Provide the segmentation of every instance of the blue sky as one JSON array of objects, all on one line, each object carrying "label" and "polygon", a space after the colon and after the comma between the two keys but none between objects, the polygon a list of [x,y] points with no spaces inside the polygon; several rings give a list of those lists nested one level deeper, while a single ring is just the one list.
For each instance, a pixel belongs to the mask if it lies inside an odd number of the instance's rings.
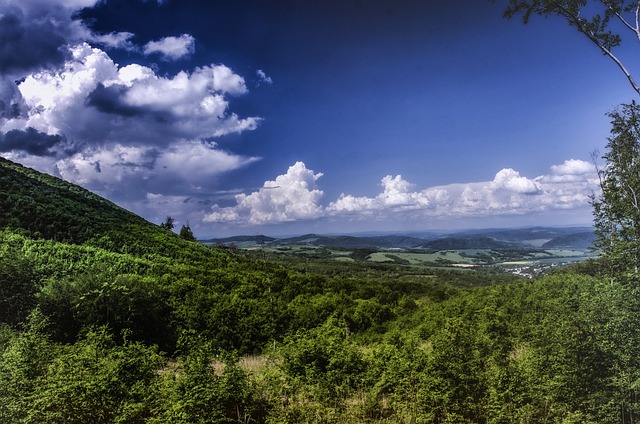
[{"label": "blue sky", "polygon": [[[188,222],[198,237],[264,233],[272,235],[312,232],[404,231],[453,228],[588,224],[592,221],[587,196],[598,188],[589,153],[605,146],[609,128],[606,112],[633,98],[633,92],[615,66],[561,19],[534,19],[528,24],[502,18],[503,1],[332,0],[319,2],[246,0],[231,1],[149,0],[0,0],[0,106],[0,155],[77,183],[158,224],[169,214],[180,224]],[[631,55],[634,47],[630,38],[619,52]]]}]

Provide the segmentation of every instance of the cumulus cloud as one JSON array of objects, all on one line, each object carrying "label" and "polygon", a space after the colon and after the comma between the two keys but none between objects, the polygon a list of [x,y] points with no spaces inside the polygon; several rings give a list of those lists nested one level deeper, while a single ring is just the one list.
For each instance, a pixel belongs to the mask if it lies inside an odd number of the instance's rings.
[{"label": "cumulus cloud", "polygon": [[167,144],[177,139],[198,139],[222,136],[256,128],[260,119],[253,117],[241,119],[237,115],[228,112],[229,102],[224,96],[228,93],[238,95],[247,92],[243,79],[224,65],[215,65],[197,68],[192,72],[181,71],[171,77],[159,76],[150,68],[140,65],[131,65],[119,68],[104,51],[91,47],[85,43],[71,49],[72,57],[58,71],[44,71],[28,75],[18,86],[23,100],[29,110],[28,117],[6,120],[1,128],[5,131],[30,127],[49,134],[65,134],[68,139],[83,140],[96,144],[118,142]]},{"label": "cumulus cloud", "polygon": [[285,174],[279,176],[273,181],[266,181],[260,189],[250,194],[240,194],[235,197],[237,206],[221,208],[217,204],[213,207],[212,212],[204,217],[205,222],[234,222],[240,224],[256,224],[275,223],[319,218],[323,213],[323,208],[318,204],[324,192],[316,188],[316,181],[323,175],[307,168],[303,162],[297,162],[289,168]]},{"label": "cumulus cloud", "polygon": [[8,119],[19,118],[27,109],[26,104],[16,84],[11,80],[0,78],[0,123],[4,117]]},{"label": "cumulus cloud", "polygon": [[580,182],[588,175],[593,174],[594,170],[594,164],[579,160],[570,159],[559,165],[555,165],[551,167],[551,174],[545,177],[545,181],[568,182]]},{"label": "cumulus cloud", "polygon": [[523,215],[556,210],[584,208],[588,206],[589,195],[597,188],[597,177],[594,167],[585,161],[570,160],[561,165],[553,166],[549,174],[530,179],[509,168],[500,170],[491,181],[444,185],[417,190],[415,186],[398,175],[394,176],[388,175],[381,179],[382,192],[373,197],[343,194],[326,206],[319,204],[323,192],[314,184],[320,176],[300,162],[290,167],[287,173],[265,183],[259,191],[247,195],[241,194],[236,196],[236,206],[223,208],[215,205],[204,221],[217,222],[233,222],[237,224],[261,224],[324,218],[339,220],[395,221],[400,222],[445,218],[449,219],[503,215]]},{"label": "cumulus cloud", "polygon": [[169,36],[156,41],[151,41],[143,46],[143,52],[145,55],[158,54],[165,60],[178,60],[193,53],[195,49],[195,41],[194,37],[188,34],[183,34],[179,37]]},{"label": "cumulus cloud", "polygon": [[20,78],[25,73],[54,68],[62,64],[68,56],[68,47],[83,41],[97,42],[106,46],[131,49],[133,45],[129,41],[133,34],[125,32],[121,33],[115,32],[104,34],[95,33],[81,21],[75,18],[75,14],[78,10],[96,5],[99,0],[0,0],[0,73],[1,77]]},{"label": "cumulus cloud", "polygon": [[540,192],[540,188],[536,182],[522,176],[515,170],[509,168],[501,170],[497,173],[494,179],[491,183],[491,189],[496,190],[503,189],[522,194],[536,194]]},{"label": "cumulus cloud", "polygon": [[256,117],[240,117],[230,110],[229,98],[248,93],[244,78],[223,64],[214,64],[168,73],[137,63],[120,66],[108,54],[107,49],[123,49],[136,53],[161,55],[165,59],[175,60],[193,53],[196,40],[190,35],[160,38],[141,47],[134,45],[135,34],[127,32],[97,33],[78,18],[78,10],[96,5],[100,0],[0,0],[0,152],[3,156],[82,185],[140,213],[162,204],[159,195],[176,205],[181,195],[193,200],[183,204],[210,204],[205,195],[214,191],[216,179],[223,174],[246,166],[260,159],[221,149],[214,139],[255,129],[261,120]]},{"label": "cumulus cloud", "polygon": [[[159,75],[149,67],[136,64],[120,67],[102,50],[93,47],[82,40],[107,46],[131,49],[131,32],[96,34],[73,15],[78,9],[95,5],[97,1],[81,0],[0,0],[0,131],[5,133],[12,130],[26,131],[28,127],[42,133],[93,144],[130,140],[134,143],[156,141],[167,143],[180,139],[196,139],[218,137],[256,128],[259,119],[252,117],[243,119],[228,111],[229,103],[225,96],[246,94],[247,89],[243,78],[224,65],[203,66],[190,71],[182,71],[172,76]],[[194,38],[184,33],[181,37],[168,37],[147,44],[144,51],[160,53],[168,57],[176,58],[193,50]]]},{"label": "cumulus cloud", "polygon": [[248,165],[258,160],[258,157],[246,157],[232,154],[218,149],[215,143],[188,141],[172,145],[160,152],[156,161],[156,167],[167,172],[174,178],[179,178],[193,186],[197,186],[219,175]]},{"label": "cumulus cloud", "polygon": [[411,191],[414,185],[403,179],[401,175],[394,176],[388,175],[381,180],[381,185],[384,191],[374,198],[362,197],[358,197],[351,195],[343,194],[334,202],[330,203],[326,210],[328,214],[357,213],[355,214],[363,213],[368,216],[385,212],[388,213],[399,212],[424,207],[428,201],[428,196],[420,193]]},{"label": "cumulus cloud", "polygon": [[553,166],[550,174],[530,179],[509,168],[500,170],[491,181],[448,185],[428,188],[420,191],[410,191],[410,185],[399,176],[394,177],[388,176],[382,179],[383,192],[374,198],[358,197],[342,194],[338,200],[329,204],[326,210],[330,215],[357,214],[364,213],[367,217],[375,216],[381,219],[392,219],[399,212],[404,212],[416,219],[445,217],[452,218],[475,217],[512,214],[526,214],[551,210],[587,207],[589,195],[597,188],[597,176],[593,165],[579,160],[570,160],[561,165]]}]

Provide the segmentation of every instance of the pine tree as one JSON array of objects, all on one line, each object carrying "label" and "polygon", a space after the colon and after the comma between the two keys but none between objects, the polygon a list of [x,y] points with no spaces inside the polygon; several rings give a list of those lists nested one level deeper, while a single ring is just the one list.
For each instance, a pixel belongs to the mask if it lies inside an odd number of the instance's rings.
[{"label": "pine tree", "polygon": [[196,241],[196,239],[190,227],[188,222],[184,225],[183,225],[179,233],[180,237],[186,240],[191,241]]},{"label": "pine tree", "polygon": [[172,216],[167,216],[164,222],[160,224],[160,227],[168,230],[172,230],[174,227],[174,218],[170,217]]}]

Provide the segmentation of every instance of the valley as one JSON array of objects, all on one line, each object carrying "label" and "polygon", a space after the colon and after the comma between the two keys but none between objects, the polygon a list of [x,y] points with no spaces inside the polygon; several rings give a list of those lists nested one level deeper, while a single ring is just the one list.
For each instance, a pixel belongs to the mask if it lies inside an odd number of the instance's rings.
[{"label": "valley", "polygon": [[311,234],[293,237],[277,238],[261,235],[202,240],[205,245],[219,246],[251,252],[251,256],[277,258],[286,261],[287,256],[300,259],[319,259],[346,262],[359,262],[416,267],[427,267],[468,269],[477,268],[492,268],[527,277],[539,275],[561,266],[598,257],[592,246],[595,237],[591,227],[532,227],[530,228],[473,230],[446,233],[394,234],[370,236],[364,235],[323,235]]}]

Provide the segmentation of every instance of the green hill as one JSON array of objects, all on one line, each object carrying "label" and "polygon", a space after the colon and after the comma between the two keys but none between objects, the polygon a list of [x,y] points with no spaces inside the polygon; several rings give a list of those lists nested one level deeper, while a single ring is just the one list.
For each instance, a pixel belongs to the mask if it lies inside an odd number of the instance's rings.
[{"label": "green hill", "polygon": [[541,247],[546,249],[561,248],[579,248],[585,250],[585,251],[592,248],[596,238],[593,231],[584,231],[561,236],[559,236],[543,244]]},{"label": "green hill", "polygon": [[200,248],[157,226],[103,198],[83,188],[47,174],[41,173],[0,157],[0,228],[12,229],[36,239],[41,238],[65,243],[91,245],[115,252],[149,256],[155,254],[172,257],[188,255],[192,260],[201,260],[209,256],[220,256],[209,250]]}]

